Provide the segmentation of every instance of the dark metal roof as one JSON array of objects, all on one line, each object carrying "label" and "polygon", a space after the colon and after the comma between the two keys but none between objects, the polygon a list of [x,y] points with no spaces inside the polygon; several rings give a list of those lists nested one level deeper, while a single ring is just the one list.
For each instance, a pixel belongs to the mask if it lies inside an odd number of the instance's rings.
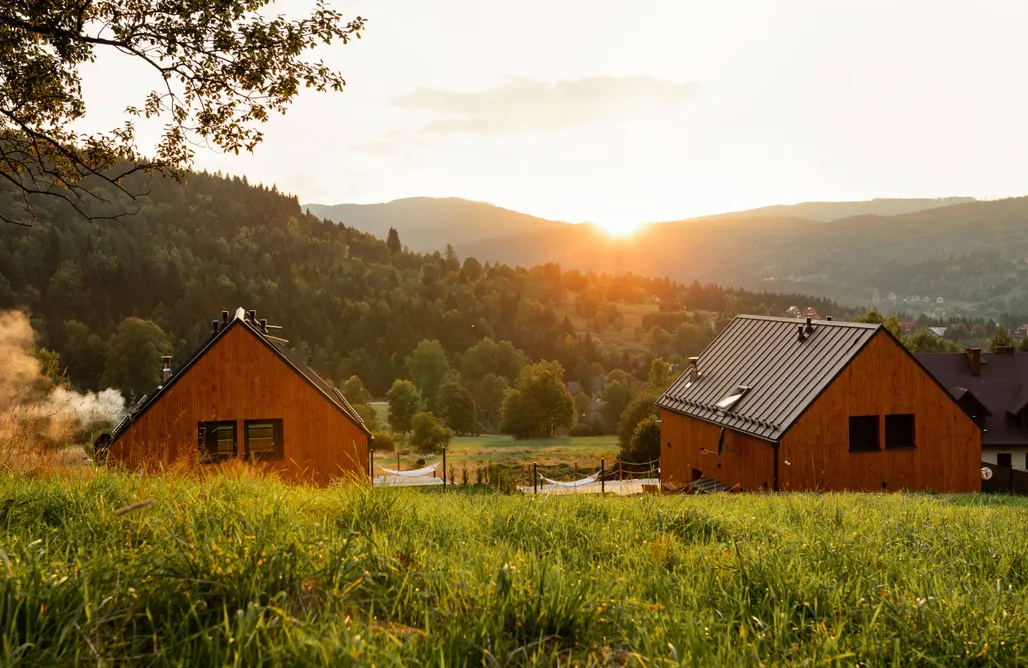
[{"label": "dark metal roof", "polygon": [[[744,315],[735,318],[699,356],[697,366],[699,378],[691,384],[689,369],[663,394],[656,404],[661,407],[773,442],[778,440],[879,331],[887,331],[880,325],[816,320],[803,340],[799,340],[798,327],[806,325],[805,320]],[[716,404],[736,393],[739,387],[746,387],[743,396],[727,410],[718,409]]]},{"label": "dark metal roof", "polygon": [[238,307],[232,320],[226,324],[222,323],[217,333],[213,334],[193,352],[187,360],[174,371],[167,381],[158,386],[154,391],[145,395],[133,406],[129,408],[128,414],[115,428],[111,434],[111,443],[118,438],[172,386],[219,340],[235,327],[242,327],[254,335],[285,362],[366,433],[371,434],[359,415],[340,392],[316,373],[287,347],[284,342],[264,333],[257,324],[250,321],[246,311]]},{"label": "dark metal roof", "polygon": [[1028,430],[1010,413],[1018,413],[1028,402],[1028,355],[1013,352],[998,354],[981,352],[980,376],[973,375],[969,361],[965,353],[928,353],[915,355],[916,359],[945,387],[959,399],[964,400],[969,394],[979,404],[988,410],[988,414],[978,420],[983,428],[982,441],[984,447],[994,446],[1028,445]]}]

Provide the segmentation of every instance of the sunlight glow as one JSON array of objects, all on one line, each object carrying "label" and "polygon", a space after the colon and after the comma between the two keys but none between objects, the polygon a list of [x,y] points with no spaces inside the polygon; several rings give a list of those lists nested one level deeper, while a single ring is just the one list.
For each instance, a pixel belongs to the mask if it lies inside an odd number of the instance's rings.
[{"label": "sunlight glow", "polygon": [[595,223],[596,227],[611,237],[627,237],[632,235],[642,227],[643,223],[632,221],[607,221],[602,223]]}]

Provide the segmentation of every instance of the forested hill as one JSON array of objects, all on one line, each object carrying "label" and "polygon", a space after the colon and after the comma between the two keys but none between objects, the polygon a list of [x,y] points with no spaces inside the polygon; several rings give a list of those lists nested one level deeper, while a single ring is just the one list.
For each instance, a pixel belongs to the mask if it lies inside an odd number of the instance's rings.
[{"label": "forested hill", "polygon": [[673,279],[724,282],[755,290],[763,289],[819,295],[847,304],[935,315],[995,316],[1003,312],[1028,312],[1028,197],[964,203],[892,216],[865,215],[824,222],[801,218],[735,217],[731,216],[648,225],[624,240],[606,237],[584,226],[569,226],[545,233],[487,240],[470,244],[459,250],[503,262],[533,263],[544,260],[558,262],[566,269],[619,272],[632,271],[668,276]]},{"label": "forested hill", "polygon": [[443,251],[448,243],[460,247],[469,243],[491,238],[525,234],[534,235],[565,227],[566,223],[551,221],[484,203],[457,198],[439,198],[417,197],[391,201],[387,203],[363,205],[357,204],[324,205],[320,204],[304,204],[303,209],[319,217],[341,223],[384,238],[391,226],[400,229],[403,241],[412,250],[424,252]]},{"label": "forested hill", "polygon": [[[161,177],[139,176],[128,186],[150,194],[139,200],[140,211],[117,220],[87,220],[51,202],[50,216],[27,228],[8,226],[0,229],[0,309],[28,309],[43,345],[58,352],[72,382],[82,388],[96,388],[111,371],[143,346],[160,347],[166,335],[179,361],[208,335],[211,320],[223,310],[242,306],[259,310],[324,376],[338,381],[355,373],[379,396],[397,378],[410,376],[404,360],[421,340],[437,339],[455,370],[468,347],[485,338],[510,341],[530,359],[558,359],[571,377],[591,377],[619,366],[644,378],[651,357],[697,354],[713,334],[707,311],[718,311],[722,320],[737,312],[782,313],[791,305],[816,307],[822,315],[838,314],[838,308],[828,301],[769,294],[756,294],[634,275],[618,277],[563,271],[555,263],[520,269],[444,254],[391,253],[384,241],[347,226],[324,221],[302,211],[297,199],[237,178],[192,173],[185,185]],[[17,207],[19,200],[9,193],[0,193],[0,207]],[[154,322],[136,322],[123,333],[123,320],[132,317]],[[139,370],[122,369],[121,379]]]},{"label": "forested hill", "polygon": [[879,198],[863,201],[837,202],[805,202],[792,205],[774,205],[759,208],[704,217],[708,219],[727,218],[743,219],[748,218],[778,218],[787,217],[826,222],[857,216],[871,215],[876,216],[895,216],[955,205],[975,202],[975,198],[965,197],[948,197],[944,198]]}]

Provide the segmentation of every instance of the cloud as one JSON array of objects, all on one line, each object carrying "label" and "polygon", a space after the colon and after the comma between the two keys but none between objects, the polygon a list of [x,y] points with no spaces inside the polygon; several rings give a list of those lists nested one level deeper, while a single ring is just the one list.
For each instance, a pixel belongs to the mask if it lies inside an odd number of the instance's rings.
[{"label": "cloud", "polygon": [[596,77],[547,83],[518,77],[508,79],[501,87],[475,92],[463,92],[422,88],[394,99],[395,104],[411,111],[426,112],[442,116],[426,123],[420,130],[421,134],[442,134],[465,133],[485,134],[531,130],[551,130],[571,127],[589,122],[631,119],[666,113],[680,106],[694,96],[698,86],[693,83],[680,83],[643,76],[630,77]]}]

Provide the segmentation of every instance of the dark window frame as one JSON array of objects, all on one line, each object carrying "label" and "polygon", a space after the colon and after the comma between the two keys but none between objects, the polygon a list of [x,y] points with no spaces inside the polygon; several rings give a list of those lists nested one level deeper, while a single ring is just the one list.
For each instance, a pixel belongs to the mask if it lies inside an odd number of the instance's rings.
[{"label": "dark window frame", "polygon": [[[916,415],[911,413],[887,414],[884,419],[885,433],[885,450],[911,450],[916,449]],[[900,424],[901,420],[910,424]]]},{"label": "dark window frame", "polygon": [[[212,462],[228,461],[239,457],[238,439],[238,423],[233,420],[211,420],[198,422],[197,430],[198,438],[198,452],[205,461]],[[216,450],[212,452],[207,440],[208,435],[212,426],[219,431],[223,428],[232,427],[233,454],[221,453]],[[215,448],[219,440],[215,439]]]},{"label": "dark window frame", "polygon": [[[268,418],[264,419],[257,419],[245,420],[243,428],[244,440],[244,456],[246,461],[284,461],[283,419],[279,418]],[[262,453],[258,456],[251,452],[250,441],[250,426],[258,424],[268,424],[269,422],[273,427],[273,444],[275,447],[274,451],[270,453]]]},{"label": "dark window frame", "polygon": [[[881,441],[880,428],[881,424],[880,415],[863,415],[849,416],[848,423],[849,452],[881,452]],[[867,437],[873,433],[873,445]],[[869,427],[872,420],[874,424],[873,432]],[[866,423],[862,426],[854,421],[862,421]],[[855,425],[859,430],[855,435]]]}]

